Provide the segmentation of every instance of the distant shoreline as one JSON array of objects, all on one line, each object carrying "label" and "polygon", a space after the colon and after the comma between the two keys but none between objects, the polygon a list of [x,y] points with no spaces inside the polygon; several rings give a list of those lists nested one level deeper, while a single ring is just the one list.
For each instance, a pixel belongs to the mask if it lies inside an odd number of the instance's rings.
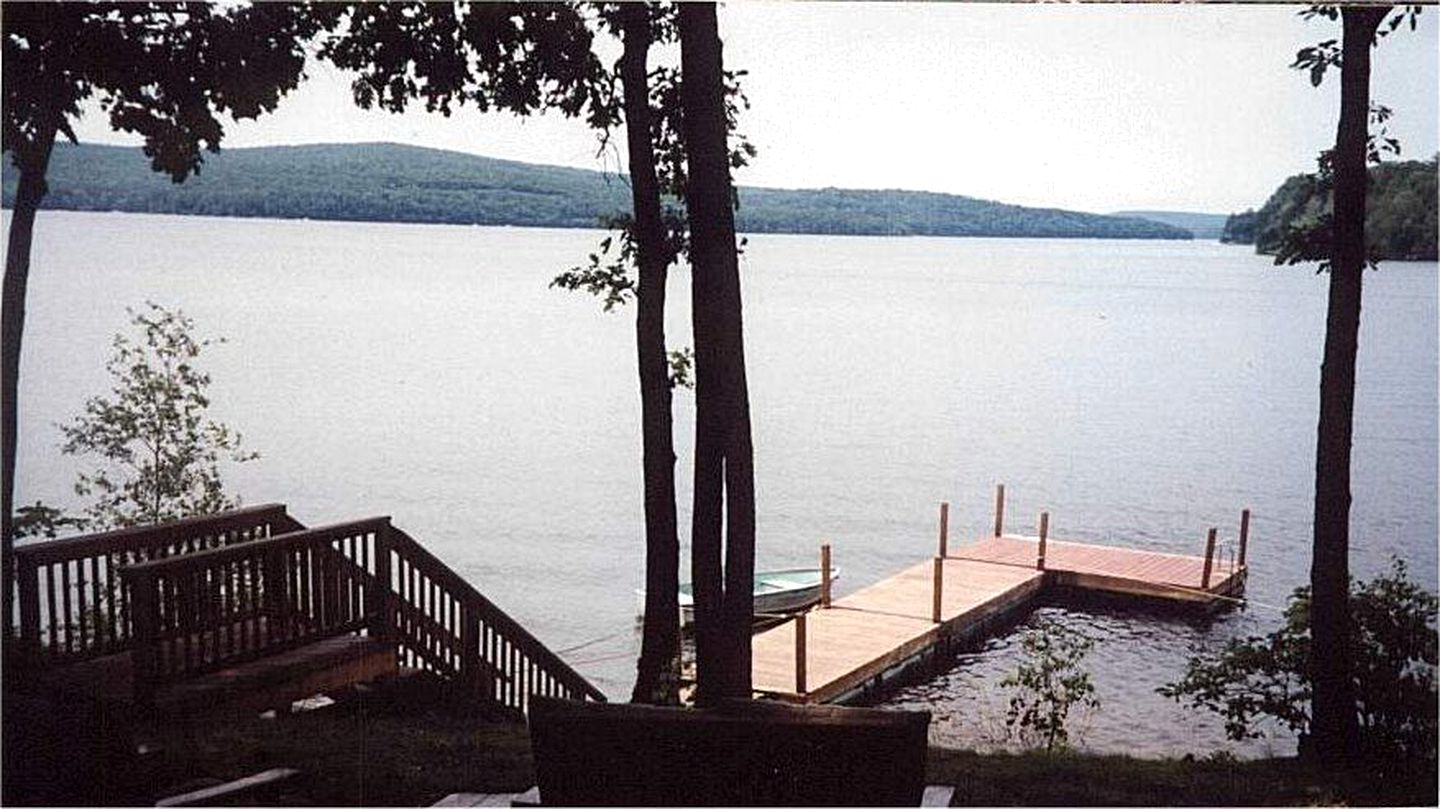
[{"label": "distant shoreline", "polygon": [[[598,225],[518,224],[463,223],[435,221],[403,221],[397,220],[270,216],[263,215],[136,211],[131,210],[48,206],[42,204],[38,212],[39,217],[48,213],[109,214],[197,219],[230,220],[282,223],[388,225],[438,227],[576,231],[615,232]],[[766,236],[801,237],[940,239],[1067,241],[1180,242],[1220,243],[1218,239],[1198,238],[1124,237],[1102,236],[1012,236],[990,235],[942,235],[895,233],[828,233],[737,230],[737,235],[743,237]],[[5,203],[0,208],[7,217],[13,214],[13,208]],[[1233,245],[1252,249],[1252,245]]]},{"label": "distant shoreline", "polygon": [[[631,211],[630,191],[623,175],[486,158],[464,153],[385,143],[241,148],[207,155],[199,173],[178,184],[151,170],[148,159],[135,147],[57,144],[47,177],[50,190],[41,206],[54,210],[105,211],[340,221],[588,228]],[[1160,220],[1171,214],[1152,211],[1155,218],[1021,206],[951,194],[918,191],[826,188],[799,190],[740,186],[736,228],[743,232],[818,235],[900,235],[1041,238],[1193,239],[1195,233],[1185,227]],[[4,201],[13,204],[18,172],[5,163]]]}]

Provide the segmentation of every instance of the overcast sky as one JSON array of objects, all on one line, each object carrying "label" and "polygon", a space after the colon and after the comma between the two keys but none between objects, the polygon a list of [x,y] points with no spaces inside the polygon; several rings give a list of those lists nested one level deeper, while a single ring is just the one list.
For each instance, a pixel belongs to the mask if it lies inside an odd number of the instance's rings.
[{"label": "overcast sky", "polygon": [[[1223,212],[1257,206],[1289,174],[1313,170],[1315,153],[1332,144],[1338,105],[1338,76],[1313,89],[1304,74],[1287,68],[1298,47],[1340,35],[1338,23],[1299,20],[1296,6],[1208,5],[1071,5],[761,2],[750,0],[721,7],[720,22],[727,68],[749,70],[745,87],[752,104],[741,125],[761,154],[735,177],[740,184],[779,187],[917,188],[1024,204],[1103,212],[1147,208]],[[394,141],[534,162],[617,170],[623,148],[597,158],[595,137],[579,122],[551,114],[525,120],[461,111],[449,119],[413,111],[401,116],[353,108],[346,77],[324,66],[311,66],[311,77],[273,116],[228,126],[225,146],[331,142]],[[1372,96],[1396,110],[1390,129],[1403,141],[1404,157],[1427,158],[1437,150],[1439,9],[1424,11],[1417,32],[1402,31],[1382,41],[1375,54]],[[108,131],[102,116],[90,113],[79,129],[83,141],[128,142]]]}]

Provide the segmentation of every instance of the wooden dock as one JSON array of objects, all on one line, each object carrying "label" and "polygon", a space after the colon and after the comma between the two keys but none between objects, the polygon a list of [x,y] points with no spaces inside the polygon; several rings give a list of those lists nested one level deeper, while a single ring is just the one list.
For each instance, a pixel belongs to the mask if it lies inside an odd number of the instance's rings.
[{"label": "wooden dock", "polygon": [[1048,514],[1041,516],[1041,536],[1029,537],[1003,534],[1003,486],[997,493],[996,534],[953,549],[947,547],[948,505],[942,504],[939,555],[832,603],[826,591],[820,607],[754,636],[752,685],[760,696],[801,703],[846,702],[872,690],[894,674],[953,645],[976,640],[1035,605],[1045,591],[1097,593],[1207,610],[1235,603],[1245,587],[1249,511],[1242,512],[1238,553],[1227,560],[1216,558],[1217,531],[1210,528],[1203,557],[1050,539],[1048,535]]}]

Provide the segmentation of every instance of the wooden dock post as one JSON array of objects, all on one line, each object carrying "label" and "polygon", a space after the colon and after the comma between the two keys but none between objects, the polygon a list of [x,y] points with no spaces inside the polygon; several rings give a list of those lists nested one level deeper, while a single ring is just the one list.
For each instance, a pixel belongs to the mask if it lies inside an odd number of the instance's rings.
[{"label": "wooden dock post", "polygon": [[820,606],[828,609],[831,605],[831,545],[827,543],[821,545],[821,560],[822,582]]},{"label": "wooden dock post", "polygon": [[932,622],[941,624],[942,618],[943,574],[944,558],[936,556],[934,560],[932,607]]},{"label": "wooden dock post", "polygon": [[1044,570],[1045,566],[1046,546],[1048,534],[1049,515],[1048,512],[1042,512],[1040,516],[1038,542],[1038,552],[1036,566],[1036,570]]},{"label": "wooden dock post", "polygon": [[948,555],[948,527],[949,503],[942,501],[940,505],[939,540],[939,550],[938,555],[943,558]]},{"label": "wooden dock post", "polygon": [[1217,529],[1213,527],[1208,530],[1207,542],[1202,575],[1201,588],[1207,590],[1209,589],[1212,571],[1214,548],[1215,550]]},{"label": "wooden dock post", "polygon": [[1243,569],[1246,565],[1246,559],[1249,529],[1250,519],[1251,514],[1249,508],[1242,509],[1239,533],[1238,567]]},{"label": "wooden dock post", "polygon": [[803,612],[795,617],[795,685],[796,693],[802,695],[807,693],[806,648],[806,616]]},{"label": "wooden dock post", "polygon": [[1003,535],[1003,520],[1005,496],[1005,489],[1004,484],[997,484],[996,490],[994,528],[994,536],[998,537]]}]

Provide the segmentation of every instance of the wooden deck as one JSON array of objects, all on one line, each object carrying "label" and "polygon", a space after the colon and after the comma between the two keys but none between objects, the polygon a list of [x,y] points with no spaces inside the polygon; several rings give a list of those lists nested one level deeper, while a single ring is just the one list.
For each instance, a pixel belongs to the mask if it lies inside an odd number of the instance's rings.
[{"label": "wooden deck", "polygon": [[[1005,535],[951,548],[941,564],[939,622],[935,620],[936,561],[930,559],[824,607],[756,635],[753,641],[753,686],[762,695],[794,702],[817,703],[845,701],[878,684],[885,676],[950,644],[972,640],[1032,606],[1043,591],[1051,589],[1105,593],[1206,609],[1233,602],[1233,596],[1243,591],[1245,568],[1234,563],[1213,563],[1207,588],[1202,586],[1206,563],[1205,558],[1047,539],[1044,568],[1038,570],[1039,539]],[[797,627],[804,625],[803,653],[797,646]],[[803,655],[803,674],[796,673]]]}]

